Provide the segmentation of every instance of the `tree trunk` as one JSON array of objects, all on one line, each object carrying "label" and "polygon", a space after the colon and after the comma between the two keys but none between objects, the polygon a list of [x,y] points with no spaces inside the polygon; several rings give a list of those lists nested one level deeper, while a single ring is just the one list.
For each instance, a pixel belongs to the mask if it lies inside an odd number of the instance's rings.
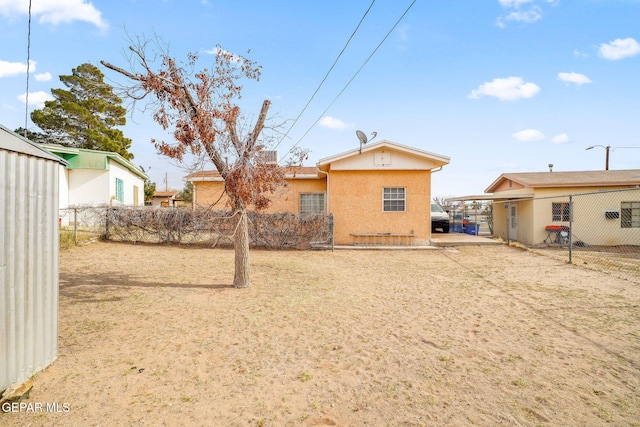
[{"label": "tree trunk", "polygon": [[233,285],[236,288],[246,288],[250,286],[249,246],[249,241],[248,218],[246,208],[243,206],[238,208],[236,212],[234,248],[235,250],[235,271]]}]

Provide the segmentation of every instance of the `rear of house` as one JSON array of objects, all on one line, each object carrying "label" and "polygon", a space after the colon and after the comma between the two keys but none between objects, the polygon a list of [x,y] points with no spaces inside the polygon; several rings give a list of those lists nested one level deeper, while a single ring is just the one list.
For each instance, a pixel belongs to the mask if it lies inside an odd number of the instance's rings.
[{"label": "rear of house", "polygon": [[[400,244],[405,245],[428,244],[430,240],[431,173],[449,163],[449,158],[385,140],[320,160],[316,167],[302,167],[288,168],[286,178],[287,186],[277,190],[272,199],[272,205],[267,209],[267,213],[289,212],[307,214],[334,214],[334,242],[341,245],[356,244]],[[217,206],[221,209],[227,208],[223,180],[216,171],[201,171],[190,175],[185,178],[194,184],[194,206]]]}]

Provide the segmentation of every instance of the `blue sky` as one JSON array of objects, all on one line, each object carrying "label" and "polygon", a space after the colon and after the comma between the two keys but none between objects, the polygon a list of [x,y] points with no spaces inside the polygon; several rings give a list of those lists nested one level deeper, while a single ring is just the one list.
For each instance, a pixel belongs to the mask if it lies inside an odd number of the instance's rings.
[{"label": "blue sky", "polygon": [[[547,171],[550,162],[556,171],[604,169],[605,148],[584,149],[592,145],[611,146],[610,169],[640,169],[640,148],[640,134],[640,0],[375,0],[272,1],[206,0],[32,0],[29,111],[42,107],[52,88],[64,88],[58,78],[83,63],[103,60],[127,68],[123,53],[129,44],[127,35],[157,37],[168,43],[171,55],[182,60],[188,52],[200,52],[202,68],[214,61],[208,54],[216,45],[254,60],[263,67],[260,82],[245,82],[241,106],[249,118],[256,116],[264,99],[271,99],[271,122],[290,130],[278,148],[281,158],[294,145],[311,150],[308,166],[322,158],[358,147],[355,131],[377,132],[377,137],[450,157],[451,163],[432,177],[433,196],[455,196],[481,193],[503,172]],[[0,0],[0,123],[12,130],[25,124],[28,0]],[[122,130],[133,142],[134,162],[150,170],[151,179],[163,190],[167,174],[170,188],[181,189],[186,172],[156,153],[150,138],[167,138],[147,113],[137,109]],[[303,109],[369,8],[359,29],[300,119],[289,129]],[[110,83],[122,81],[117,74],[100,67]]]}]

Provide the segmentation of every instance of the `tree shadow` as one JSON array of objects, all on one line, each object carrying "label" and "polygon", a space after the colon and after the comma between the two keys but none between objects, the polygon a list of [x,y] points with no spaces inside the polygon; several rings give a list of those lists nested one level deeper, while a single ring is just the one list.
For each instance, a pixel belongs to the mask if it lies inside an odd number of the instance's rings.
[{"label": "tree shadow", "polygon": [[165,288],[188,289],[215,290],[234,289],[233,285],[229,284],[201,284],[167,283],[147,282],[131,275],[117,272],[103,273],[69,273],[61,272],[59,276],[59,292],[61,297],[72,298],[80,302],[101,302],[118,301],[123,300],[125,296],[113,295],[112,291],[133,288]]}]

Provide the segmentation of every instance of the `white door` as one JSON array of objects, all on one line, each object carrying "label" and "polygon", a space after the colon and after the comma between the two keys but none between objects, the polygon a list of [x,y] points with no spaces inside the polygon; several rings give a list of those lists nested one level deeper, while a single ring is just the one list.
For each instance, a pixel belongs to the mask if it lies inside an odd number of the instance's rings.
[{"label": "white door", "polygon": [[516,241],[518,237],[518,232],[517,228],[518,224],[517,215],[517,205],[513,204],[509,204],[509,222],[508,239]]}]

